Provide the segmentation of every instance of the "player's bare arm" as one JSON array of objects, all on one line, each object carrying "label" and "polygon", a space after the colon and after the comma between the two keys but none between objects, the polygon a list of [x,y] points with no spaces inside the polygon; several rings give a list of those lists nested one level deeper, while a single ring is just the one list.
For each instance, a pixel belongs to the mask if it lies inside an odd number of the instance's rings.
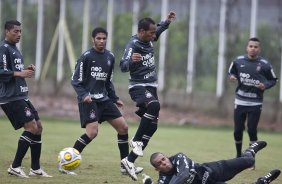
[{"label": "player's bare arm", "polygon": [[33,77],[35,72],[32,70],[27,69],[29,70],[24,70],[16,72],[14,72],[14,76],[16,77],[31,78]]}]

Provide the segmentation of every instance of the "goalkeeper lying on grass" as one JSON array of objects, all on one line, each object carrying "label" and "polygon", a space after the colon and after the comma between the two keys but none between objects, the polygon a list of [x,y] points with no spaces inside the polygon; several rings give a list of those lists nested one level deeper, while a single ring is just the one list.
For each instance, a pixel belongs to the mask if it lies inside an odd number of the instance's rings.
[{"label": "goalkeeper lying on grass", "polygon": [[[189,158],[183,153],[179,153],[173,156],[169,157],[165,156],[163,153],[157,152],[152,154],[150,160],[151,163],[159,173],[159,178],[157,182],[159,184],[224,184],[225,182],[230,180],[239,173],[244,170],[251,167],[255,162],[255,154],[262,149],[268,144],[263,141],[257,141],[244,151],[241,157],[228,160],[223,160],[212,162],[201,163],[196,163]],[[280,170],[275,169],[266,175],[257,179],[258,180],[254,183],[259,184],[267,184],[276,179],[280,174]],[[153,183],[152,179],[148,176],[144,175],[143,184],[151,184]]]}]

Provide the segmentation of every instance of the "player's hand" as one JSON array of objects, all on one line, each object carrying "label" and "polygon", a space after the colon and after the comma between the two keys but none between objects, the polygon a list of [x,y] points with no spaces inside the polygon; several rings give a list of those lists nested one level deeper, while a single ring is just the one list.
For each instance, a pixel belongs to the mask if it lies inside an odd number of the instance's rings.
[{"label": "player's hand", "polygon": [[166,21],[171,22],[175,20],[176,18],[176,13],[172,11],[170,11],[168,15],[167,14],[167,18]]},{"label": "player's hand", "polygon": [[229,78],[230,81],[237,81],[237,79],[234,75],[230,75]]},{"label": "player's hand", "polygon": [[92,99],[90,95],[89,95],[85,97],[83,101],[83,102],[87,103],[91,103],[92,101]]},{"label": "player's hand", "polygon": [[120,100],[117,100],[115,104],[120,108],[123,107],[124,103]]},{"label": "player's hand", "polygon": [[23,70],[21,71],[15,71],[14,74],[15,77],[30,78],[32,78],[34,75],[34,71],[30,70]]},{"label": "player's hand", "polygon": [[31,65],[28,65],[27,69],[30,70],[35,71],[35,69],[36,69],[34,64],[29,64]]},{"label": "player's hand", "polygon": [[260,89],[260,90],[264,91],[266,87],[265,86],[263,83],[260,83],[257,85],[254,86]]},{"label": "player's hand", "polygon": [[132,61],[134,62],[138,62],[142,60],[142,57],[140,53],[133,53],[132,56]]},{"label": "player's hand", "polygon": [[147,174],[142,174],[143,178],[142,180],[143,184],[153,184],[153,182],[150,176],[146,175]]}]

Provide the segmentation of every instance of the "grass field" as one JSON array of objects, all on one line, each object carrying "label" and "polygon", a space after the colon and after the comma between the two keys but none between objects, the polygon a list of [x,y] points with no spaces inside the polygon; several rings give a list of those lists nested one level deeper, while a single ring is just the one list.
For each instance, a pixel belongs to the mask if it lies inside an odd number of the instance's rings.
[{"label": "grass field", "polygon": [[[82,165],[75,171],[79,174],[77,176],[67,175],[63,175],[58,172],[56,167],[57,161],[57,155],[60,150],[65,147],[72,146],[74,142],[84,131],[78,122],[74,120],[43,119],[44,126],[43,141],[41,160],[42,167],[50,174],[54,176],[53,178],[35,178],[23,179],[7,175],[7,169],[13,160],[19,135],[23,132],[20,130],[14,131],[8,120],[1,118],[0,121],[1,126],[0,131],[1,146],[0,147],[0,183],[7,184],[43,183],[66,184],[74,184],[78,183],[89,184],[101,184],[108,183],[115,184],[142,183],[140,175],[137,182],[133,182],[129,177],[121,175],[119,169],[120,163],[116,139],[116,133],[112,127],[105,123],[100,126],[98,137],[87,146],[82,154]],[[156,179],[157,174],[148,162],[150,154],[156,151],[166,152],[169,155],[180,151],[185,153],[196,162],[214,161],[216,160],[233,158],[235,155],[235,149],[233,141],[232,129],[222,128],[203,128],[190,126],[162,125],[161,122],[159,128],[144,153],[144,157],[137,158],[136,165],[144,167],[144,172]],[[251,183],[258,177],[267,173],[270,169],[277,168],[282,169],[282,159],[281,155],[282,151],[282,134],[273,132],[259,132],[259,139],[268,141],[268,147],[256,155],[256,171],[245,170],[228,183],[235,184]],[[23,162],[24,169],[27,174],[30,167],[30,156],[29,151]],[[131,137],[136,130],[137,124],[133,123],[129,124],[130,128],[129,136]],[[244,136],[244,147],[248,146],[248,138],[246,134]],[[282,183],[282,178],[281,176],[273,183],[277,184]]]}]

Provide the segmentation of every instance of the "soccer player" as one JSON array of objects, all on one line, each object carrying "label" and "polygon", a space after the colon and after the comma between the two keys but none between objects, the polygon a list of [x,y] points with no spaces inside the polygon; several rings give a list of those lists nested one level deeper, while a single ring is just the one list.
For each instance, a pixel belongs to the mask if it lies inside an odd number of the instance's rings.
[{"label": "soccer player", "polygon": [[[129,153],[128,138],[128,126],[125,120],[121,114],[118,108],[123,106],[123,102],[116,95],[112,81],[115,59],[113,53],[106,49],[106,44],[108,33],[104,28],[98,27],[92,31],[92,37],[93,47],[86,51],[78,58],[72,78],[71,83],[77,95],[81,127],[85,129],[86,132],[78,138],[73,147],[81,153],[86,146],[97,136],[99,124],[107,120],[117,132],[117,141],[121,159],[125,158]],[[66,171],[59,167],[59,171],[66,174],[75,174],[75,173]],[[143,168],[136,167],[134,171],[138,173],[142,172]],[[121,172],[126,174],[126,170],[121,165]]]},{"label": "soccer player", "polygon": [[[274,169],[272,170],[264,176],[259,177],[256,182],[252,182],[252,184],[268,184],[275,180],[280,175],[281,171],[278,169]],[[142,180],[143,184],[153,184],[153,181],[151,177],[145,174],[141,174],[143,175],[143,179]],[[216,184],[220,184],[220,182],[216,182],[218,183]],[[223,184],[225,183],[223,183],[221,182]],[[202,184],[201,182],[200,184]]]},{"label": "soccer player", "polygon": [[[16,20],[10,20],[6,22],[4,27],[5,31],[5,39],[1,42],[0,47],[0,101],[1,107],[7,116],[15,130],[23,128],[24,130],[18,141],[18,145],[15,157],[13,162],[8,169],[8,174],[20,177],[27,178],[30,176],[52,177],[45,172],[40,166],[41,145],[42,125],[38,113],[28,98],[28,87],[25,78],[30,78],[34,76],[35,66],[31,63],[26,69],[24,66],[24,60],[22,54],[15,45],[20,41],[22,32],[21,27],[21,23]],[[31,168],[28,177],[25,173],[22,166],[22,161],[30,147],[31,153]]]},{"label": "soccer player", "polygon": [[154,56],[154,52],[153,41],[157,41],[162,32],[168,29],[169,25],[176,17],[176,12],[170,12],[167,16],[166,20],[157,24],[150,18],[143,18],[138,23],[138,32],[136,35],[132,36],[126,46],[124,54],[120,62],[120,67],[122,72],[130,72],[129,87],[129,93],[133,101],[135,101],[137,107],[139,108],[136,112],[137,115],[141,117],[140,123],[135,135],[131,141],[130,139],[129,145],[133,148],[129,155],[125,158],[121,162],[133,180],[137,180],[134,170],[134,163],[138,156],[143,156],[143,151],[151,138],[157,129],[158,117],[160,108],[160,104],[158,100],[157,89],[157,74]]},{"label": "soccer player", "polygon": [[[157,152],[152,154],[150,160],[151,165],[159,172],[158,184],[218,184],[222,184],[230,180],[239,173],[244,170],[252,166],[255,162],[255,154],[266,146],[268,144],[264,141],[258,141],[253,143],[249,148],[245,150],[241,157],[228,160],[223,160],[211,162],[201,163],[196,163],[183,153],[178,153],[170,157],[165,156],[163,153]],[[269,183],[278,177],[280,173],[280,170],[273,170],[265,176],[258,179],[256,183],[261,184]],[[151,179],[148,176],[143,179],[143,183],[150,184]]]},{"label": "soccer player", "polygon": [[263,99],[263,95],[264,91],[272,87],[276,84],[277,79],[272,67],[270,63],[265,59],[259,55],[261,51],[261,46],[259,38],[249,38],[246,49],[247,55],[238,56],[231,64],[229,68],[229,79],[232,81],[237,81],[238,85],[235,91],[235,95],[234,122],[234,135],[237,158],[241,156],[242,148],[243,132],[245,128],[245,122],[247,119],[247,125],[250,144],[258,140],[257,133],[257,128],[262,109]]}]

